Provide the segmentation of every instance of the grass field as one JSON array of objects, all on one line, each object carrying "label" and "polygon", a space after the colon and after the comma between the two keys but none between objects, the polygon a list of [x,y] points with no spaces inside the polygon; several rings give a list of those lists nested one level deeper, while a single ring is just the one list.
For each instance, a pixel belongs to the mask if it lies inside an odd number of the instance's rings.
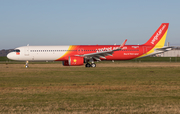
[{"label": "grass field", "polygon": [[109,63],[97,64],[97,68],[85,68],[84,66],[76,67],[64,67],[60,64],[31,64],[29,69],[24,68],[22,64],[0,64],[0,113],[139,113],[180,113],[180,63],[149,63],[132,63]]}]

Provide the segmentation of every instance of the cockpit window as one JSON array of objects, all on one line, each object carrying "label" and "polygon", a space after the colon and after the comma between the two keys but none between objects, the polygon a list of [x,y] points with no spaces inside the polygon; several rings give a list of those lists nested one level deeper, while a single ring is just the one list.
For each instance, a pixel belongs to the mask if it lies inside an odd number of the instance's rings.
[{"label": "cockpit window", "polygon": [[14,52],[20,52],[20,50],[19,49],[15,49],[15,50],[12,51]]}]

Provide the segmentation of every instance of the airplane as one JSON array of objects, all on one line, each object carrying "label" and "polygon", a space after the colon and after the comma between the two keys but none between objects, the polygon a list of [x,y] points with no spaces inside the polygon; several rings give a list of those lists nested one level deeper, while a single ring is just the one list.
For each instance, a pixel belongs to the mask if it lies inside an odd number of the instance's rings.
[{"label": "airplane", "polygon": [[169,23],[162,23],[160,26],[152,36],[145,44],[139,45],[125,45],[127,40],[127,39],[120,45],[76,45],[56,46],[29,46],[29,45],[21,47],[15,48],[13,52],[10,52],[6,57],[12,60],[23,61],[27,61],[25,66],[26,68],[30,67],[28,65],[29,61],[62,61],[63,66],[77,66],[84,65],[85,62],[85,67],[96,67],[95,61],[113,60],[111,61],[118,60],[128,60],[140,58],[145,57],[156,54],[171,50],[173,48],[166,46],[164,46],[168,29]]}]

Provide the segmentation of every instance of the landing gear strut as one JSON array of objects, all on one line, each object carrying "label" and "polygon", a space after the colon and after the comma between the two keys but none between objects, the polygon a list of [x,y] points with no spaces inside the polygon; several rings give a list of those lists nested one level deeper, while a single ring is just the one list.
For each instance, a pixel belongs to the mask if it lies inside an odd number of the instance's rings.
[{"label": "landing gear strut", "polygon": [[26,61],[25,68],[26,68],[30,67],[28,65],[28,61]]},{"label": "landing gear strut", "polygon": [[91,58],[84,61],[86,62],[85,67],[94,67],[92,68],[96,67],[96,64],[95,64],[93,59]]}]

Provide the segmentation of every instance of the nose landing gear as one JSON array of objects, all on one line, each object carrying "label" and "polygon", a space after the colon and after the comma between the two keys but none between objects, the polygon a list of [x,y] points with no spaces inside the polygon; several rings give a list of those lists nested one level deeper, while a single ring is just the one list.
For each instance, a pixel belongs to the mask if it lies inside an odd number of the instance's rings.
[{"label": "nose landing gear", "polygon": [[24,64],[25,68],[26,68],[30,67],[28,66],[28,62],[27,60],[25,66]]}]

